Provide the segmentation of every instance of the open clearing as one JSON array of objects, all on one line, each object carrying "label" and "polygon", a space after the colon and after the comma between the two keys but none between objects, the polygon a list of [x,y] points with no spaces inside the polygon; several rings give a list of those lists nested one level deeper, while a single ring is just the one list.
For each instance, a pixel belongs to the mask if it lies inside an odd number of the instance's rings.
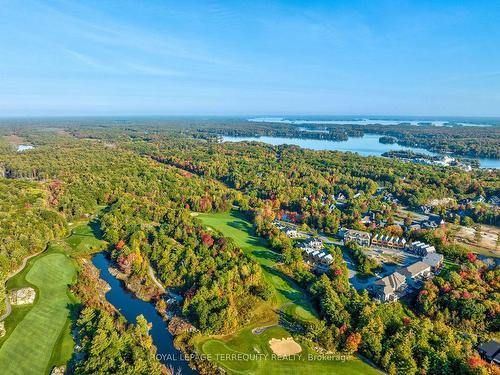
[{"label": "open clearing", "polygon": [[34,305],[12,306],[12,312],[5,321],[7,333],[0,341],[0,373],[5,374],[39,375],[48,373],[53,366],[66,364],[73,352],[74,344],[70,331],[72,307],[77,302],[68,290],[68,286],[74,282],[76,277],[76,267],[70,256],[99,249],[104,246],[105,242],[97,239],[94,234],[96,229],[89,223],[84,223],[75,226],[70,236],[64,239],[51,242],[45,252],[29,260],[25,268],[6,283],[8,290],[24,287],[33,287],[37,294]]},{"label": "open clearing", "polygon": [[471,251],[487,256],[500,257],[500,250],[498,243],[500,236],[500,229],[492,226],[485,225],[481,225],[481,236],[480,241],[478,244],[475,238],[476,232],[475,228],[455,225],[452,228],[452,238],[458,242],[466,246],[471,249]]},{"label": "open clearing", "polygon": [[[330,374],[350,374],[355,375],[368,374],[380,374],[380,372],[355,357],[346,358],[337,356],[320,356],[304,342],[298,342],[302,351],[294,356],[280,359],[271,349],[269,342],[274,339],[290,338],[290,333],[282,327],[275,325],[277,318],[275,312],[271,318],[269,314],[262,314],[267,317],[269,321],[255,321],[250,325],[231,335],[214,338],[200,335],[194,339],[194,344],[198,351],[210,357],[212,361],[218,364],[231,374],[277,374],[313,374],[317,375]],[[221,232],[226,236],[233,238],[238,246],[261,265],[268,281],[275,289],[276,300],[275,305],[288,314],[307,320],[317,319],[317,314],[305,294],[297,284],[273,268],[279,260],[279,255],[267,247],[267,242],[263,239],[254,235],[252,225],[240,216],[236,211],[228,213],[200,214],[196,215],[205,225]],[[255,309],[270,309],[273,307],[264,304]],[[268,327],[264,330],[259,330],[259,334],[255,334],[251,331],[263,327]]]},{"label": "open clearing", "polygon": [[71,249],[71,253],[73,256],[78,255],[85,255],[96,252],[103,249],[107,242],[99,239],[102,234],[97,222],[91,221],[75,226],[72,231],[72,235],[63,240]]}]

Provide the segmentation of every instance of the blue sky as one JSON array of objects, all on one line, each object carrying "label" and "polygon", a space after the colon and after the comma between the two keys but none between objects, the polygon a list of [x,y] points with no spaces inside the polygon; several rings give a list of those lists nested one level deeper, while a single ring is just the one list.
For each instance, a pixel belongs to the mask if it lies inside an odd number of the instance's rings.
[{"label": "blue sky", "polygon": [[195,1],[58,1],[0,0],[0,116],[27,115],[158,115],[332,114],[500,116],[500,1],[470,1],[382,1]]}]

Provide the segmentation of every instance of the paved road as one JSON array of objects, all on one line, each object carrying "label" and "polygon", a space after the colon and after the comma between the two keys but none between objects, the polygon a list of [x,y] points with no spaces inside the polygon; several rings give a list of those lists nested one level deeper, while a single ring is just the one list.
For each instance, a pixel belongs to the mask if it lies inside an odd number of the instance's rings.
[{"label": "paved road", "polygon": [[[357,277],[358,272],[355,264],[353,260],[348,255],[347,251],[342,250],[342,256],[347,266],[348,272],[348,277],[349,281],[354,288],[358,290],[364,290],[379,278],[375,277],[372,277],[368,279],[361,279]],[[329,239],[325,235],[319,234],[317,237],[325,243],[329,245],[339,246],[342,249],[344,245],[342,241]]]}]

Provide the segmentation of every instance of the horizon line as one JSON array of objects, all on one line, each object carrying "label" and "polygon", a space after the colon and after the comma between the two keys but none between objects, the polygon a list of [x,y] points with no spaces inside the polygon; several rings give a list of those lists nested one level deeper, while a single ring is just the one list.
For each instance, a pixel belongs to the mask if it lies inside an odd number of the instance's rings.
[{"label": "horizon line", "polygon": [[453,115],[403,114],[311,114],[216,114],[212,114],[208,113],[204,114],[118,114],[26,114],[0,115],[0,119],[43,119],[52,118],[56,119],[69,118],[198,118],[202,117],[223,118],[260,118],[264,119],[281,118],[287,118],[328,117],[332,118],[339,117],[348,117],[352,118],[356,117],[360,119],[387,119],[391,118],[396,119],[404,118],[425,119],[461,119],[465,118],[484,119],[491,119],[500,120],[500,115]]}]

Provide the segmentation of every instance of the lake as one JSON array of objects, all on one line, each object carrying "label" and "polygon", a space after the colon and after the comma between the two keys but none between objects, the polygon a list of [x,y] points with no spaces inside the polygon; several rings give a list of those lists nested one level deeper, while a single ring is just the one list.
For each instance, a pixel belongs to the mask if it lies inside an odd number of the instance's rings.
[{"label": "lake", "polygon": [[489,127],[499,123],[499,118],[481,119],[482,122],[477,122],[477,119],[467,118],[450,118],[441,120],[429,118],[414,118],[410,117],[394,118],[379,117],[373,118],[361,118],[349,116],[340,116],[334,119],[329,119],[313,116],[316,119],[306,118],[293,119],[280,117],[261,117],[248,119],[249,122],[264,123],[275,123],[297,125],[399,125],[404,124],[413,126],[430,125],[439,127],[452,125],[482,127]]},{"label": "lake", "polygon": [[104,280],[111,286],[111,290],[107,292],[106,299],[119,310],[122,315],[130,322],[135,322],[138,315],[142,314],[149,323],[153,323],[150,332],[149,332],[157,349],[157,356],[161,363],[165,364],[167,367],[171,366],[176,372],[179,368],[182,374],[198,374],[189,367],[181,352],[176,349],[173,344],[173,337],[167,329],[167,324],[158,313],[152,303],[146,302],[136,298],[133,294],[124,288],[121,281],[117,279],[109,273],[110,260],[106,257],[105,253],[101,252],[92,257],[92,262],[100,271],[100,277]]},{"label": "lake", "polygon": [[[388,151],[408,150],[419,153],[431,156],[440,156],[437,154],[421,148],[403,146],[396,144],[384,144],[379,142],[380,134],[366,134],[362,137],[351,137],[346,141],[337,141],[321,139],[290,138],[284,137],[272,137],[268,136],[254,137],[245,137],[223,136],[221,140],[224,142],[256,141],[274,145],[281,145],[285,144],[294,145],[313,150],[324,150],[348,152],[352,152],[357,153],[362,156],[379,156]],[[481,168],[491,168],[496,169],[500,168],[500,159],[478,159],[480,163]]]}]

